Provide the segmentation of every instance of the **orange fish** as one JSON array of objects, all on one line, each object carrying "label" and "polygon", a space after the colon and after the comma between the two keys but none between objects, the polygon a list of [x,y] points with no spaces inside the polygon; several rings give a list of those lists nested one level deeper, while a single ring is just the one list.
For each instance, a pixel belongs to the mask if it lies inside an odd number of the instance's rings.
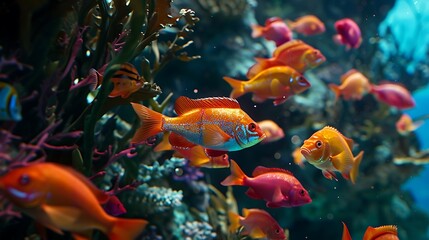
[{"label": "orange fish", "polygon": [[282,129],[274,122],[270,120],[264,120],[259,122],[258,123],[258,124],[264,132],[266,136],[266,138],[261,142],[263,143],[267,143],[277,141],[283,138],[285,135]]},{"label": "orange fish", "polygon": [[298,18],[294,21],[287,21],[288,24],[291,29],[291,30],[304,35],[313,35],[320,34],[324,32],[325,32],[325,26],[323,22],[320,19],[313,15],[307,15]]},{"label": "orange fish", "polygon": [[310,83],[298,72],[292,68],[287,66],[276,66],[262,71],[248,81],[241,81],[228,77],[224,77],[224,80],[230,84],[233,89],[230,95],[233,98],[237,98],[248,92],[252,92],[253,94],[252,101],[259,103],[263,102],[267,99],[274,99],[274,105],[278,105],[284,103],[290,96],[301,93],[310,87]]},{"label": "orange fish", "polygon": [[[121,65],[120,69],[115,72],[111,80],[113,84],[113,88],[109,96],[111,98],[120,96],[122,98],[127,98],[133,93],[139,90],[143,86],[144,80],[139,74],[136,68],[132,64],[128,63],[125,63]],[[103,80],[103,76],[95,70],[92,71],[96,73],[95,83],[91,89],[94,89],[101,84]]]},{"label": "orange fish", "polygon": [[306,69],[313,68],[321,64],[327,60],[322,53],[318,50],[314,48],[300,40],[293,40],[283,44],[275,49],[272,58],[267,59],[263,58],[256,58],[257,63],[250,67],[247,73],[248,79],[252,78],[265,69],[275,66],[289,66],[302,74]]},{"label": "orange fish", "polygon": [[422,120],[414,122],[413,121],[409,115],[404,113],[405,114],[402,114],[400,118],[396,123],[396,130],[397,130],[399,134],[404,135],[404,136],[409,134],[410,132],[414,131],[424,123]]},{"label": "orange fish", "polygon": [[184,148],[190,149],[196,145],[199,145],[205,148],[208,155],[213,156],[219,156],[228,151],[237,151],[254,145],[265,139],[265,134],[255,121],[250,118],[240,107],[239,103],[235,99],[223,97],[205,98],[193,100],[183,96],[176,99],[175,108],[175,112],[179,115],[176,117],[167,117],[144,106],[136,103],[131,103],[134,109],[143,124],[136,132],[131,142],[134,143],[142,142],[151,136],[163,131],[171,131],[169,138],[169,142],[175,149]]},{"label": "orange fish", "polygon": [[226,168],[230,166],[229,160],[229,156],[226,154],[222,154],[218,156],[209,156],[206,151],[202,146],[196,145],[190,148],[174,148],[169,142],[169,137],[171,133],[169,132],[165,132],[162,141],[153,149],[156,151],[175,150],[176,152],[172,155],[180,158],[184,158],[188,160],[191,166],[197,167],[214,168]]},{"label": "orange fish", "polygon": [[327,178],[337,180],[335,173],[335,171],[341,172],[342,176],[346,179],[350,179],[354,183],[355,183],[358,173],[359,166],[363,155],[363,150],[354,158],[352,151],[353,145],[353,140],[342,135],[339,131],[332,127],[327,126],[312,135],[309,139],[305,140],[301,148],[301,152],[309,163],[322,170],[323,175]]},{"label": "orange fish", "polygon": [[107,214],[100,205],[107,202],[109,198],[105,193],[98,189],[85,177],[71,168],[52,163],[36,163],[21,168],[17,168],[12,170],[0,178],[0,192],[9,200],[21,211],[36,220],[37,222],[59,234],[63,234],[63,230],[70,231],[75,239],[91,239],[92,232],[95,228],[107,235],[111,240],[130,239],[135,239],[145,227],[148,221],[141,219],[123,219],[114,217]]},{"label": "orange fish", "polygon": [[341,84],[340,86],[333,84],[328,85],[335,94],[337,100],[341,94],[345,100],[359,100],[366,94],[371,90],[370,81],[364,75],[355,69],[351,69],[346,73],[341,76]]},{"label": "orange fish", "polygon": [[305,161],[305,157],[302,155],[300,147],[297,147],[292,153],[293,161],[295,164],[302,168],[304,168],[305,164],[304,166]]},{"label": "orange fish", "polygon": [[229,211],[230,228],[230,232],[235,233],[242,225],[243,228],[240,234],[249,236],[256,239],[265,238],[271,240],[287,240],[286,236],[283,229],[279,226],[278,222],[267,212],[263,210],[259,209],[250,209],[242,208],[243,217],[233,212]]},{"label": "orange fish", "polygon": [[[399,240],[398,236],[397,235],[397,227],[393,225],[385,225],[387,226],[373,227],[369,226],[366,230],[363,237],[363,240]],[[352,240],[351,236],[347,227],[345,223],[343,221],[343,231],[342,240]]]}]

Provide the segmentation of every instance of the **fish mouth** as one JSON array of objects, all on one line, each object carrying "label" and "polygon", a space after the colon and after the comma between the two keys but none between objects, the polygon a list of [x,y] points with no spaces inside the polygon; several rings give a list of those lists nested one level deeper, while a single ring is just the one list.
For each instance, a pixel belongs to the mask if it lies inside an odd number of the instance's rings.
[{"label": "fish mouth", "polygon": [[301,151],[300,151],[303,156],[307,159],[309,159],[310,155],[311,155],[311,151],[308,149],[303,147],[302,149],[301,147]]}]

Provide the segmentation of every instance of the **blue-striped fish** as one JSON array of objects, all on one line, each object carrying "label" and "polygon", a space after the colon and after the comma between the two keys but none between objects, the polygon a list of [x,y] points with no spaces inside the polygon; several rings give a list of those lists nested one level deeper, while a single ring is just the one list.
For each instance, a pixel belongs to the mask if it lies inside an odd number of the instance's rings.
[{"label": "blue-striped fish", "polygon": [[18,95],[16,90],[13,86],[9,84],[4,82],[0,82],[0,120],[6,120],[19,121],[22,119],[21,112],[21,106],[19,101],[18,100]]}]

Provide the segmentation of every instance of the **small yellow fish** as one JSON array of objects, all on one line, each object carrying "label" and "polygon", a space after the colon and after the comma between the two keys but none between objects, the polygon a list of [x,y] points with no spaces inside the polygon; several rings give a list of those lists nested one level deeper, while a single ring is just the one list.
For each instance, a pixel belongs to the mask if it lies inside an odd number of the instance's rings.
[{"label": "small yellow fish", "polygon": [[301,148],[301,152],[309,163],[322,170],[323,175],[327,178],[337,180],[335,173],[335,171],[341,172],[342,176],[346,179],[350,179],[354,183],[355,183],[358,173],[359,166],[363,155],[363,150],[354,158],[352,151],[353,145],[353,140],[342,135],[339,131],[332,127],[327,126],[312,135],[309,139],[305,140]]},{"label": "small yellow fish", "polygon": [[274,105],[278,105],[285,102],[290,96],[303,92],[311,86],[309,82],[305,79],[303,75],[298,72],[294,69],[288,66],[276,66],[263,70],[255,76],[247,81],[241,81],[228,77],[224,77],[224,79],[233,89],[230,95],[231,98],[237,98],[248,92],[254,93],[252,99],[255,102],[260,103],[268,99],[274,99]]},{"label": "small yellow fish", "polygon": [[266,138],[261,142],[263,143],[267,143],[277,141],[281,139],[285,136],[283,129],[274,122],[271,120],[264,120],[256,123],[258,123],[258,124],[264,132],[266,136]]},{"label": "small yellow fish", "polygon": [[412,118],[407,114],[403,113],[400,118],[396,123],[396,129],[398,133],[405,136],[409,134],[410,132],[414,131],[421,126],[421,125],[425,122],[421,120],[414,122],[413,122]]}]

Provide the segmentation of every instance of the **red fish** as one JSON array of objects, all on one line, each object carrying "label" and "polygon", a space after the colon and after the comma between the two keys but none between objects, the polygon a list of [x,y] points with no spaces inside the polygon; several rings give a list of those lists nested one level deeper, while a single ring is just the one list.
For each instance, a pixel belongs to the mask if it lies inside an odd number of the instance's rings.
[{"label": "red fish", "polygon": [[322,53],[318,50],[300,40],[293,40],[283,44],[275,49],[272,57],[268,59],[262,58],[256,58],[256,63],[250,67],[247,73],[247,77],[250,79],[252,78],[262,71],[269,68],[276,66],[288,66],[292,68],[301,73],[310,68],[315,68],[327,60]]},{"label": "red fish", "polygon": [[[388,225],[384,226],[376,227],[375,228],[370,226],[367,228],[365,232],[362,240],[399,240],[398,236],[397,235],[397,227],[393,225]],[[343,221],[343,231],[342,240],[352,240],[351,236],[347,227],[345,223]]]},{"label": "red fish", "polygon": [[169,137],[171,133],[169,132],[165,132],[162,141],[153,149],[156,151],[175,150],[176,152],[172,155],[180,158],[184,158],[188,160],[191,166],[197,167],[214,168],[226,168],[230,166],[229,162],[229,158],[228,154],[222,154],[218,156],[210,156],[207,154],[207,150],[202,147],[203,146],[196,145],[190,148],[176,148],[172,146],[169,142]]},{"label": "red fish", "polygon": [[265,39],[274,41],[277,47],[278,46],[279,46],[286,42],[290,41],[292,38],[292,33],[284,21],[280,18],[276,17],[268,18],[265,22],[265,26],[261,26],[256,24],[252,25],[252,37],[255,38],[263,36]]},{"label": "red fish", "polygon": [[233,98],[237,98],[248,92],[254,93],[252,99],[254,102],[261,103],[268,99],[274,99],[273,104],[276,106],[283,103],[292,96],[300,93],[308,89],[311,85],[304,77],[304,76],[292,68],[287,66],[276,66],[262,71],[252,78],[247,81],[241,81],[228,77],[224,77],[224,79],[233,89],[230,95]]},{"label": "red fish", "polygon": [[344,18],[335,22],[335,28],[338,34],[334,35],[334,41],[339,44],[344,45],[345,45],[347,49],[354,48],[358,48],[362,42],[361,31],[359,27],[353,20],[348,18]]},{"label": "red fish", "polygon": [[105,193],[98,189],[85,177],[71,168],[52,163],[37,163],[21,168],[14,169],[9,172],[0,178],[0,192],[9,200],[21,211],[36,220],[37,222],[59,234],[63,234],[63,230],[70,231],[75,239],[91,239],[92,231],[96,228],[107,235],[111,240],[134,239],[145,227],[148,221],[141,219],[123,219],[114,217],[107,214],[100,205],[107,202],[109,198]]},{"label": "red fish", "polygon": [[323,22],[320,19],[313,15],[308,15],[300,17],[294,21],[288,21],[288,24],[292,31],[294,31],[301,34],[309,36],[309,35],[313,35],[320,34],[324,32],[325,32],[325,26]]},{"label": "red fish", "polygon": [[387,104],[395,107],[399,109],[406,109],[415,107],[415,102],[409,91],[406,88],[399,84],[388,83],[384,83],[379,85],[371,85],[370,93],[372,93],[378,100]]},{"label": "red fish", "polygon": [[271,240],[287,240],[286,236],[283,229],[279,226],[278,222],[267,212],[263,210],[259,209],[250,209],[242,208],[243,216],[242,217],[235,213],[229,211],[229,219],[231,223],[230,228],[230,232],[235,233],[242,225],[243,229],[240,231],[240,235],[247,235],[253,238],[259,239],[260,238],[265,238]]},{"label": "red fish", "polygon": [[256,199],[262,199],[266,201],[266,206],[271,208],[284,207],[295,207],[310,203],[312,201],[307,191],[293,175],[292,173],[286,170],[277,168],[266,168],[259,165],[253,172],[253,177],[246,176],[234,160],[231,160],[231,175],[220,183],[225,186],[237,185],[250,187],[246,193],[250,197]]},{"label": "red fish", "polygon": [[136,132],[132,140],[133,143],[142,142],[160,132],[167,131],[171,131],[169,138],[169,142],[175,149],[184,148],[190,149],[196,145],[199,145],[207,149],[206,152],[211,156],[219,156],[228,151],[237,151],[254,145],[265,139],[265,134],[255,122],[241,109],[239,104],[235,99],[222,97],[214,98],[206,98],[193,100],[182,96],[177,99],[175,105],[175,110],[178,115],[177,117],[167,117],[144,106],[136,103],[131,103],[134,109],[143,124]]}]

